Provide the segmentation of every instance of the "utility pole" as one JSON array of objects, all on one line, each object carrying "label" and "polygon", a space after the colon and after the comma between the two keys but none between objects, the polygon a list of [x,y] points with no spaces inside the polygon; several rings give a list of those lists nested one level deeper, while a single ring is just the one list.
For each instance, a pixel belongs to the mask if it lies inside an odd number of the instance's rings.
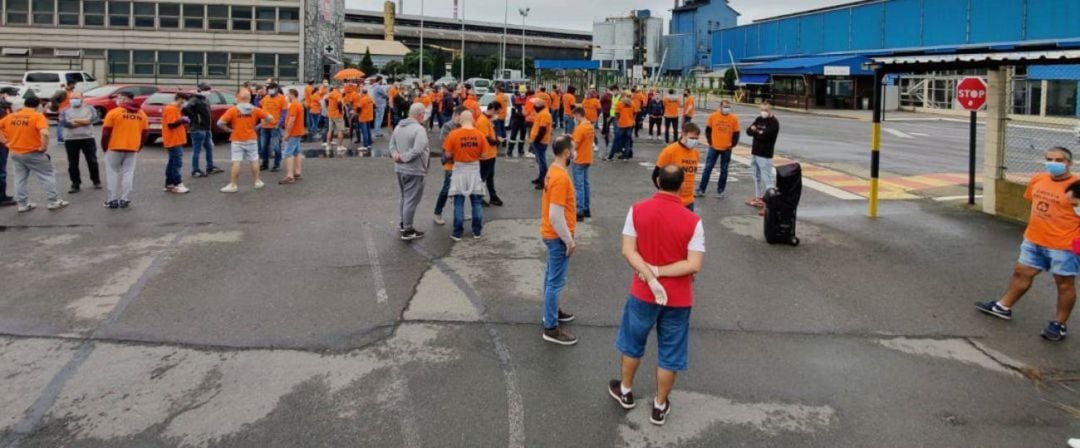
[{"label": "utility pole", "polygon": [[522,17],[522,41],[521,64],[521,68],[522,78],[525,78],[526,69],[525,62],[525,25],[526,19],[530,11],[530,8],[519,8],[519,12]]},{"label": "utility pole", "polygon": [[461,5],[461,54],[460,77],[459,82],[464,82],[465,76],[465,4],[464,0],[462,0]]},{"label": "utility pole", "polygon": [[420,0],[420,33],[419,56],[419,60],[418,77],[422,85],[424,81],[424,63],[423,59],[424,55],[424,0]]},{"label": "utility pole", "polygon": [[509,0],[506,0],[504,6],[504,32],[502,37],[500,57],[500,76],[504,73],[506,66],[505,67],[506,51],[506,41],[508,29],[508,20]]}]

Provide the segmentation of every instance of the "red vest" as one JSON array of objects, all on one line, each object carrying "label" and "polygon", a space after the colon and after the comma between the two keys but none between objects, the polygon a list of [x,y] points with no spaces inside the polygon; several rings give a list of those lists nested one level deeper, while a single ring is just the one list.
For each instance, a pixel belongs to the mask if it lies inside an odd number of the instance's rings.
[{"label": "red vest", "polygon": [[[700,218],[684,206],[678,196],[659,193],[651,198],[633,205],[633,222],[637,235],[637,251],[649,265],[662,266],[688,259],[688,248]],[[681,277],[662,277],[660,281],[668,295],[667,307],[691,307],[693,303],[692,275]],[[649,303],[655,303],[655,299],[648,285],[635,275],[632,282],[630,294],[637,299]]]}]

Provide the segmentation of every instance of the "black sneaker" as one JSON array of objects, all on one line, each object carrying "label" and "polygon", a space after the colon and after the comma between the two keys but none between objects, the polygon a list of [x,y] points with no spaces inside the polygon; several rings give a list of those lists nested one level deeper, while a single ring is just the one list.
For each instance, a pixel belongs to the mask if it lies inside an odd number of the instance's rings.
[{"label": "black sneaker", "polygon": [[490,200],[490,204],[494,206],[500,207],[504,205],[503,201],[500,200],[502,199],[495,199],[491,201]]},{"label": "black sneaker", "polygon": [[99,183],[96,183],[92,185],[95,190],[99,190],[102,189],[102,185]]},{"label": "black sneaker", "polygon": [[75,194],[80,192],[81,190],[79,186],[73,186],[68,190],[68,194]]},{"label": "black sneaker", "polygon": [[584,212],[583,215],[586,218],[592,218],[591,213],[592,212],[588,210]]},{"label": "black sneaker", "polygon": [[585,220],[585,216],[580,214],[576,216],[576,221],[579,222],[584,222]]},{"label": "black sneaker", "polygon": [[572,321],[576,318],[573,314],[564,312],[561,308],[558,311],[558,321],[561,323],[567,323]]},{"label": "black sneaker", "polygon": [[275,173],[280,171],[280,168],[278,167],[274,167],[270,169],[270,171]]},{"label": "black sneaker", "polygon": [[225,171],[220,168],[216,167],[210,167],[212,168],[208,168],[207,173],[210,174],[217,174],[222,173]]},{"label": "black sneaker", "polygon": [[407,230],[401,233],[400,239],[404,241],[409,241],[419,239],[426,235],[422,232],[412,229],[411,230]]},{"label": "black sneaker", "polygon": [[7,197],[0,198],[0,206],[5,206],[3,207],[17,205],[17,203],[14,199],[14,198],[9,196]]},{"label": "black sneaker", "polygon": [[194,171],[191,175],[192,178],[202,178],[207,177],[207,174],[201,171]]},{"label": "black sneaker", "polygon": [[544,329],[542,332],[542,339],[545,341],[566,346],[575,345],[577,342],[577,338],[564,330],[561,327],[557,326],[551,329]]},{"label": "black sneaker", "polygon": [[660,426],[665,425],[667,416],[670,414],[672,406],[670,399],[669,399],[665,406],[665,409],[661,410],[657,409],[654,402],[652,406],[652,410],[650,418],[650,422],[656,425]]},{"label": "black sneaker", "polygon": [[131,201],[124,200],[120,200],[119,202],[118,200],[118,207],[122,209],[126,209],[127,208],[131,205]]},{"label": "black sneaker", "polygon": [[104,207],[107,208],[111,209],[115,209],[119,208],[119,201],[105,201],[104,203]]},{"label": "black sneaker", "polygon": [[625,394],[621,393],[621,380],[610,380],[608,391],[610,396],[617,401],[622,408],[628,410],[634,408],[636,405],[632,392]]}]

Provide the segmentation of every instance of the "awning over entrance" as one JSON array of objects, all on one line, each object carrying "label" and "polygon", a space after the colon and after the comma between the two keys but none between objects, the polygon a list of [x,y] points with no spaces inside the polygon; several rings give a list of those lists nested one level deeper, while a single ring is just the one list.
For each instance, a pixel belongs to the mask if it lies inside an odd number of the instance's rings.
[{"label": "awning over entrance", "polygon": [[746,85],[765,84],[769,83],[770,76],[766,74],[744,74],[739,78],[738,83],[740,85]]},{"label": "awning over entrance", "polygon": [[1028,80],[1062,80],[1073,81],[1080,80],[1080,65],[1043,65],[1041,66],[1030,66],[1028,69]]},{"label": "awning over entrance", "polygon": [[872,75],[871,71],[864,70],[861,65],[870,60],[864,56],[858,55],[844,55],[842,56],[825,56],[790,58],[766,62],[743,69],[743,75],[827,75],[850,76],[860,75],[867,76]]}]

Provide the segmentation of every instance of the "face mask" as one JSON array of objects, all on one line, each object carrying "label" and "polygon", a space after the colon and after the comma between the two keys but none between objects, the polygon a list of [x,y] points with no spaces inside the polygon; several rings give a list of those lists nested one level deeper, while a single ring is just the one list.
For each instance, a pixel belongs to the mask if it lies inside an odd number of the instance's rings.
[{"label": "face mask", "polygon": [[1067,173],[1068,169],[1065,163],[1059,162],[1045,162],[1045,170],[1052,176],[1056,177],[1061,176]]},{"label": "face mask", "polygon": [[277,90],[275,89],[268,89],[267,93],[272,96],[277,94]]},{"label": "face mask", "polygon": [[698,148],[700,143],[699,140],[695,139],[688,139],[684,144],[687,148],[692,149],[696,149]]},{"label": "face mask", "polygon": [[76,107],[81,107],[82,103],[82,100],[80,99],[72,99],[71,102],[71,106]]},{"label": "face mask", "polygon": [[731,109],[727,107],[721,109],[723,115],[727,115],[731,113]]},{"label": "face mask", "polygon": [[760,114],[761,118],[766,118],[766,119],[770,117],[770,113],[765,111],[761,111]]}]

